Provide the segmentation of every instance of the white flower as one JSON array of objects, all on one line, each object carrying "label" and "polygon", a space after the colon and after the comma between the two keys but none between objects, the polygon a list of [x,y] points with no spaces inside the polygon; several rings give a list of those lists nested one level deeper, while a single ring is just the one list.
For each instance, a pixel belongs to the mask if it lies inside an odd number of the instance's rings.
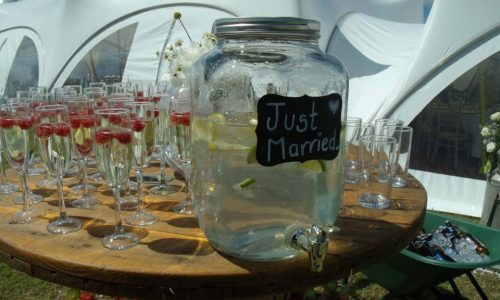
[{"label": "white flower", "polygon": [[161,78],[169,82],[175,87],[181,87],[185,82],[190,69],[194,62],[205,53],[210,51],[213,47],[213,43],[197,43],[193,42],[186,46],[181,42],[177,41],[176,43],[177,47],[170,52],[169,56],[168,75]]},{"label": "white flower", "polygon": [[500,112],[497,112],[495,113],[490,116],[491,121],[499,121],[500,119]]},{"label": "white flower", "polygon": [[173,16],[174,19],[170,26],[169,33],[166,40],[169,41],[171,37],[172,31],[177,21],[181,24],[190,41],[187,46],[183,40],[179,39],[172,43],[169,43],[165,46],[164,53],[160,54],[167,65],[160,63],[158,67],[158,72],[163,71],[159,78],[163,81],[168,81],[174,88],[182,88],[187,86],[190,70],[194,62],[203,55],[211,50],[215,46],[216,40],[215,36],[210,33],[204,33],[204,34],[200,42],[193,42],[181,19],[182,15],[178,12],[175,12]]},{"label": "white flower", "polygon": [[481,136],[486,137],[490,136],[492,134],[490,128],[486,126],[482,128],[481,132]]},{"label": "white flower", "polygon": [[493,142],[491,142],[486,145],[486,149],[487,153],[491,153],[495,150],[496,146],[497,145]]}]

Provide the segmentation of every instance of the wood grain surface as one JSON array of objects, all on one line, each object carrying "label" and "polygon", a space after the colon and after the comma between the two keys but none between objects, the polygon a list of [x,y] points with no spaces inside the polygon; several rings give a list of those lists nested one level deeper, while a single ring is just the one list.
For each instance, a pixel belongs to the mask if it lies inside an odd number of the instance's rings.
[{"label": "wood grain surface", "polygon": [[[98,191],[93,194],[103,201],[99,208],[91,210],[68,207],[68,214],[83,221],[85,227],[78,232],[66,235],[54,235],[47,232],[46,227],[50,220],[58,216],[57,194],[55,190],[37,189],[34,184],[43,176],[33,176],[30,181],[33,191],[46,197],[43,203],[33,204],[44,213],[36,223],[17,225],[9,224],[9,218],[22,207],[13,203],[13,198],[20,193],[0,196],[0,259],[13,267],[38,278],[81,289],[104,294],[153,299],[188,298],[195,299],[247,297],[301,289],[333,281],[350,273],[351,269],[357,271],[375,262],[395,254],[405,247],[417,234],[422,224],[426,205],[426,193],[420,183],[412,179],[410,188],[393,189],[393,205],[390,209],[380,210],[366,209],[357,205],[357,192],[347,185],[344,197],[344,206],[336,224],[341,230],[331,235],[328,254],[323,273],[310,273],[307,254],[291,260],[275,262],[260,262],[248,261],[226,256],[213,249],[199,228],[195,217],[175,214],[170,209],[184,198],[183,191],[170,196],[157,196],[145,191],[148,210],[159,216],[159,223],[143,228],[126,227],[141,235],[140,245],[127,250],[108,250],[101,245],[101,238],[114,230],[113,198],[109,189],[105,184],[98,185]],[[70,186],[79,182],[73,178],[65,178],[66,204],[79,197],[68,192]],[[184,183],[176,179],[170,182],[182,189]],[[11,180],[17,180],[15,172],[7,172]],[[145,172],[158,172],[158,168],[152,167]]]}]

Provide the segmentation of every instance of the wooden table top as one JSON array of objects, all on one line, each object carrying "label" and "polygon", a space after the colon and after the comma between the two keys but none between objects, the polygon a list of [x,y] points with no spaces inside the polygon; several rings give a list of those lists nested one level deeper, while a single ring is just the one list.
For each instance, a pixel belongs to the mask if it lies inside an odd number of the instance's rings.
[{"label": "wooden table top", "polygon": [[[114,231],[114,216],[112,195],[107,185],[100,185],[95,195],[104,203],[95,210],[68,208],[68,214],[83,221],[84,229],[68,235],[56,235],[48,233],[46,227],[50,220],[58,216],[57,194],[55,190],[37,189],[34,184],[43,176],[35,176],[30,179],[33,191],[46,197],[43,203],[33,204],[44,213],[39,220],[31,224],[13,225],[8,223],[11,215],[20,210],[22,206],[13,204],[14,195],[0,195],[0,259],[15,268],[35,277],[84,290],[110,295],[151,298],[227,298],[295,290],[320,285],[344,277],[352,270],[358,271],[375,262],[395,254],[405,247],[417,234],[423,222],[426,204],[426,192],[418,181],[412,179],[410,188],[393,189],[393,205],[390,209],[380,210],[366,209],[357,205],[357,193],[347,187],[344,196],[344,206],[336,224],[341,230],[331,235],[324,271],[320,273],[311,273],[307,254],[291,260],[267,263],[242,260],[223,255],[212,248],[197,224],[195,217],[175,214],[170,209],[184,197],[182,192],[167,197],[157,196],[145,191],[148,210],[159,216],[159,223],[143,228],[126,227],[142,236],[139,246],[126,250],[108,250],[101,245],[101,238]],[[78,198],[65,188],[66,203]],[[182,188],[182,181],[174,180],[170,182]],[[16,178],[16,173],[8,173],[10,179]],[[153,168],[145,172],[159,171]]]}]

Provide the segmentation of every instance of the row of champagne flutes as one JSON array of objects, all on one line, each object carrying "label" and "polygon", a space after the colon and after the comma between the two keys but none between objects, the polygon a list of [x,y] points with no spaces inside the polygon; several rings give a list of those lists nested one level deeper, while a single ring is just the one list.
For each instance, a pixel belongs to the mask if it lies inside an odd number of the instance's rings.
[{"label": "row of champagne flutes", "polygon": [[[89,87],[82,90],[82,87],[77,85],[68,85],[61,88],[54,88],[53,93],[47,93],[45,88],[41,87],[31,88],[27,91],[19,91],[17,94],[17,99],[22,99],[30,102],[34,108],[40,104],[57,103],[64,103],[69,99],[81,96],[83,94],[90,98],[94,99],[97,107],[105,107],[109,99],[118,99],[122,101],[136,100],[141,102],[148,101],[153,103],[157,113],[160,99],[166,94],[167,85],[161,82],[157,84],[138,82],[117,83],[112,85],[107,85],[101,82],[92,82]],[[160,139],[154,139],[158,149],[161,166],[161,170],[160,183],[151,189],[152,194],[167,195],[176,192],[177,188],[171,186],[165,183],[172,177],[167,177],[165,173],[165,157],[172,152],[167,149],[168,143],[164,142]],[[125,185],[124,207],[134,207],[137,202],[137,198],[130,194],[130,189],[136,186],[135,182],[129,181]],[[81,202],[72,202],[72,205],[77,207],[90,208],[98,204],[88,196],[83,196]],[[86,176],[83,176],[85,182],[81,185],[73,186],[70,190],[77,195],[83,190],[85,195],[87,190],[95,191],[95,187],[91,185],[86,184]],[[45,184],[37,183],[37,186],[44,188],[51,186],[50,181],[44,180]],[[101,179],[100,174],[96,173],[90,176],[90,178],[97,181]],[[166,136],[163,129],[156,137],[161,137]],[[44,200],[39,197],[35,199],[32,197],[35,203]],[[72,168],[70,173],[75,173],[80,170]],[[83,162],[80,155],[80,169]],[[165,129],[169,123],[164,122]],[[92,159],[88,160],[95,163]],[[18,203],[21,203],[20,198]]]},{"label": "row of champagne flutes", "polygon": [[402,120],[392,119],[377,119],[372,123],[363,123],[361,118],[355,117],[348,117],[346,123],[346,143],[344,165],[344,181],[346,185],[359,191],[359,202],[362,207],[381,209],[391,207],[391,194],[392,188],[403,188],[409,186],[408,171],[410,158],[413,128],[404,125]]},{"label": "row of champagne flutes", "polygon": [[[51,176],[55,178],[58,185],[59,195],[60,217],[58,221],[50,223],[48,227],[49,232],[64,234],[78,230],[82,226],[77,219],[70,218],[66,215],[62,189],[62,177],[70,166],[72,153],[76,152],[86,161],[93,151],[100,169],[106,182],[112,188],[115,199],[116,230],[114,234],[103,239],[103,244],[110,249],[124,249],[137,244],[138,238],[132,233],[125,232],[121,223],[121,207],[120,188],[128,181],[130,169],[135,168],[138,185],[138,199],[137,212],[127,217],[127,222],[133,225],[145,226],[156,222],[158,217],[145,211],[142,190],[143,170],[148,164],[155,147],[155,136],[163,137],[163,145],[167,144],[166,140],[171,139],[170,145],[181,146],[170,151],[187,169],[189,162],[188,149],[190,116],[188,100],[172,99],[168,101],[168,110],[158,109],[159,98],[155,100],[152,94],[147,97],[135,89],[135,94],[112,95],[105,97],[106,93],[93,90],[91,94],[101,94],[101,97],[83,96],[78,91],[72,92],[61,100],[33,103],[28,103],[21,101],[10,101],[1,107],[1,129],[7,157],[10,165],[20,173],[24,199],[23,210],[12,218],[12,223],[21,223],[32,222],[39,213],[31,208],[31,199],[26,195],[27,165],[29,149],[29,130],[34,130],[40,154]],[[155,133],[160,122],[173,128],[159,135]],[[163,154],[166,146],[161,146]],[[40,99],[34,96],[29,99]]]}]

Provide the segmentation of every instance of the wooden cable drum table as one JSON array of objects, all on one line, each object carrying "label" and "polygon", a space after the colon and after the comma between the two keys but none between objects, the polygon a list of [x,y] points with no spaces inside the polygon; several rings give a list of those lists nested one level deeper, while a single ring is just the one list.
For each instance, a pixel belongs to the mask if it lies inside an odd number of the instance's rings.
[{"label": "wooden cable drum table", "polygon": [[[34,192],[45,195],[45,201],[33,205],[42,211],[42,217],[33,224],[9,225],[10,216],[20,210],[20,206],[13,204],[13,195],[1,195],[0,200],[0,258],[11,266],[35,277],[80,289],[108,295],[117,295],[150,299],[155,298],[230,298],[297,290],[330,282],[343,277],[399,252],[416,236],[422,225],[426,204],[426,193],[420,183],[413,179],[409,188],[393,189],[393,205],[390,209],[380,210],[366,209],[357,205],[357,192],[346,188],[342,212],[336,223],[341,230],[332,234],[323,271],[319,273],[311,272],[307,253],[295,259],[276,262],[254,262],[226,256],[213,249],[198,226],[195,217],[176,214],[171,211],[172,207],[183,199],[184,194],[179,192],[171,196],[157,196],[145,191],[148,208],[159,217],[159,223],[143,228],[126,227],[141,235],[140,245],[127,250],[108,250],[101,245],[101,238],[114,230],[114,215],[112,194],[107,186],[102,183],[94,195],[101,199],[102,205],[95,210],[68,208],[68,214],[83,221],[84,229],[64,236],[48,233],[46,227],[50,220],[58,216],[57,191],[38,189],[33,184],[43,177],[31,177],[31,186]],[[65,180],[65,199],[67,204],[79,197],[68,192],[68,184],[77,183],[73,178]],[[182,188],[183,182],[173,179],[172,183]],[[8,172],[9,178],[15,178],[15,172]],[[150,168],[146,172],[158,172],[157,168]]]}]

